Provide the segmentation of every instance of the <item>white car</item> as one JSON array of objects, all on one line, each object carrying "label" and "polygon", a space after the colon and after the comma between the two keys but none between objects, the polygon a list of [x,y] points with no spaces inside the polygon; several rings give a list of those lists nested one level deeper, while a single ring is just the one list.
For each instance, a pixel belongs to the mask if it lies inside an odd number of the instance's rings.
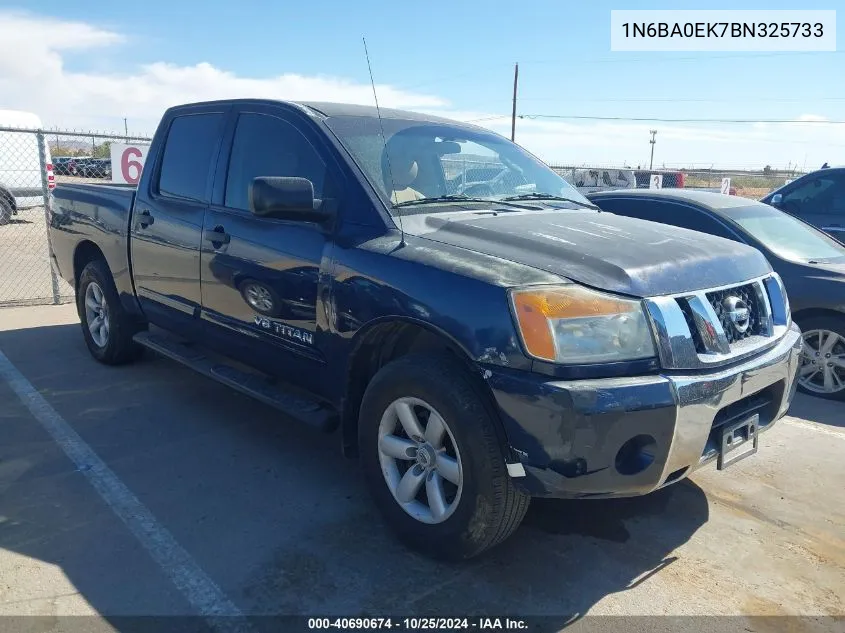
[{"label": "white car", "polygon": [[44,170],[42,170],[38,147],[37,136],[33,131],[16,131],[42,129],[42,123],[39,117],[32,113],[8,110],[0,110],[0,225],[5,224],[20,210],[43,205],[44,201],[43,187],[45,176],[50,190],[55,186],[49,147],[45,142],[46,157]]}]

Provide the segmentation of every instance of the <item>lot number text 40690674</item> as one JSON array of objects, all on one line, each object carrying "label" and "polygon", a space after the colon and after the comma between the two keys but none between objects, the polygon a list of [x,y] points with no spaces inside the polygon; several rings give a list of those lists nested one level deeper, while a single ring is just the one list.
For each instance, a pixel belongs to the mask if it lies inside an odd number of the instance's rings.
[{"label": "lot number text 40690674", "polygon": [[405,631],[484,630],[494,631],[499,630],[524,630],[528,628],[528,623],[522,619],[514,618],[480,617],[476,618],[458,617],[408,617],[394,618],[388,617],[346,618],[321,618],[308,618],[307,624],[308,630],[329,630],[333,629],[352,630],[379,630],[383,629]]}]

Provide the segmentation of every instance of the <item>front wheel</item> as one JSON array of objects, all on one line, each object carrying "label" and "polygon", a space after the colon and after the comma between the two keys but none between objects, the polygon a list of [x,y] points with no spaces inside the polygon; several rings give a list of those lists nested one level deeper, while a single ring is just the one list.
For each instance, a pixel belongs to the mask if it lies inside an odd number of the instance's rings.
[{"label": "front wheel", "polygon": [[472,386],[464,369],[452,359],[433,356],[409,356],[390,363],[379,371],[368,386],[361,406],[359,426],[359,452],[368,486],[386,520],[406,544],[433,557],[452,560],[469,559],[505,540],[518,526],[527,511],[530,498],[515,487],[509,476],[493,417]]},{"label": "front wheel", "polygon": [[845,318],[829,315],[805,318],[798,324],[802,330],[803,346],[798,377],[798,387],[804,393],[834,400],[845,400]]}]

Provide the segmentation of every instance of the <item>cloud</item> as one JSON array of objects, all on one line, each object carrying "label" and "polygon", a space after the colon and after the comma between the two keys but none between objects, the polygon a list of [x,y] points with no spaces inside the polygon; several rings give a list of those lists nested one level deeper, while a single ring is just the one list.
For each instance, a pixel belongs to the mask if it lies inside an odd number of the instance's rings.
[{"label": "cloud", "polygon": [[[3,107],[32,111],[39,115],[46,126],[65,128],[122,130],[124,116],[131,122],[131,133],[152,134],[162,112],[169,106],[187,102],[237,97],[259,97],[294,100],[335,101],[373,105],[372,86],[332,76],[308,76],[292,73],[263,78],[247,78],[203,62],[185,66],[162,62],[127,69],[120,73],[68,71],[65,62],[66,55],[100,55],[107,49],[109,55],[119,59],[125,38],[121,33],[81,22],[59,20],[17,12],[0,11],[0,92],[4,97]],[[447,102],[435,96],[401,90],[388,85],[378,85],[380,105],[401,108],[429,108],[447,106]]]},{"label": "cloud", "polygon": [[[49,128],[123,131],[123,117],[129,118],[129,133],[151,135],[164,109],[174,104],[232,97],[257,97],[373,104],[370,84],[327,75],[308,76],[290,72],[271,77],[245,77],[202,61],[184,66],[162,61],[140,66],[127,64],[129,38],[116,29],[80,21],[62,20],[36,14],[0,10],[0,93],[3,107],[35,112]],[[777,167],[806,163],[809,168],[830,160],[845,148],[845,125],[819,123],[826,118],[806,112],[792,116],[801,122],[782,124],[697,124],[537,119],[518,119],[516,141],[547,162],[566,165],[647,166],[650,157],[649,129],[658,129],[654,165],[762,167],[767,164]],[[404,90],[390,85],[378,85],[377,89],[382,106],[424,111],[459,120],[472,122],[510,137],[510,118],[495,112],[459,110],[441,96]],[[108,59],[115,70],[76,70],[76,63],[99,59]]]}]

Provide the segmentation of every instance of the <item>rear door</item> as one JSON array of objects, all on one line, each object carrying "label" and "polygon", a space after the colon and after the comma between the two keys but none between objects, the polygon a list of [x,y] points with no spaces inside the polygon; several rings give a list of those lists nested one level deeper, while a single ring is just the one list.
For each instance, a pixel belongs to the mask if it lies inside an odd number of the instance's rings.
[{"label": "rear door", "polygon": [[162,146],[158,151],[151,178],[141,179],[145,184],[136,197],[131,226],[130,253],[135,289],[143,310],[150,322],[189,336],[196,334],[201,301],[200,286],[200,251],[203,217],[209,205],[213,174],[229,107],[202,106],[176,113],[170,121]]},{"label": "rear door", "polygon": [[784,193],[779,208],[827,232],[841,241],[845,238],[845,169],[827,172],[823,171],[799,184],[792,189]]},{"label": "rear door", "polygon": [[305,115],[280,106],[254,104],[238,107],[226,136],[227,157],[224,151],[217,174],[213,204],[205,216],[202,247],[202,315],[207,342],[229,356],[315,391],[319,388],[307,382],[321,374],[311,370],[324,362],[319,338],[325,326],[325,310],[318,309],[319,299],[326,293],[331,243],[328,231],[318,224],[257,217],[250,212],[249,188],[253,178],[260,176],[286,176],[307,178],[314,186],[315,198],[326,196],[329,179],[339,180],[329,168],[321,138],[305,119]]}]

